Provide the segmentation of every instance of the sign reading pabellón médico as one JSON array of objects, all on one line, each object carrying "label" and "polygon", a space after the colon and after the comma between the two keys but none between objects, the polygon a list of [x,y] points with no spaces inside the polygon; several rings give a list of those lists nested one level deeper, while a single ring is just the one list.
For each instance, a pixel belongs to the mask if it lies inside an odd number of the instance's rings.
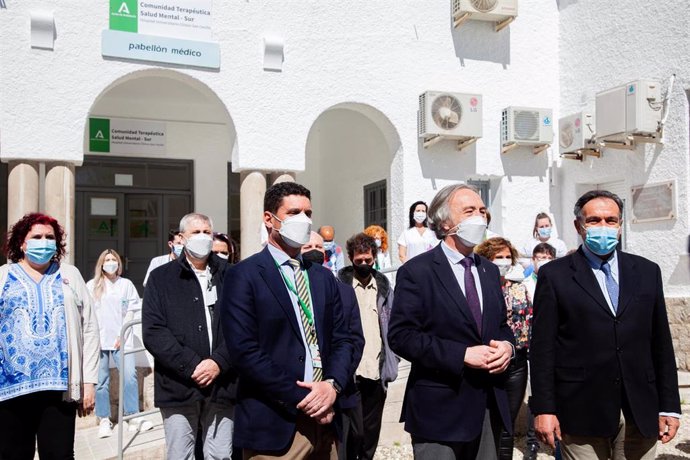
[{"label": "sign reading pabell\u00f3n m\u00e9dico", "polygon": [[96,152],[122,154],[166,154],[166,122],[112,118],[89,118],[89,152]]},{"label": "sign reading pabell\u00f3n m\u00e9dico", "polygon": [[128,0],[110,0],[110,11],[109,30],[102,31],[102,52],[103,56],[147,61],[151,61],[218,69],[220,65],[220,49],[218,43],[212,42],[211,17],[211,0],[150,0],[146,1]]}]

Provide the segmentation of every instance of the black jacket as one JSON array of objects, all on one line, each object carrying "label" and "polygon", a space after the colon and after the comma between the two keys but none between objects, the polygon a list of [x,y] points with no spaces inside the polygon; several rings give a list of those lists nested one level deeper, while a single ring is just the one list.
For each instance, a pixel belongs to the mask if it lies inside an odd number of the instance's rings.
[{"label": "black jacket", "polygon": [[[144,294],[142,312],[142,325],[143,341],[146,348],[154,357],[155,387],[154,400],[156,407],[171,407],[185,405],[210,397],[221,403],[234,403],[236,376],[232,368],[222,330],[218,308],[214,311],[212,324],[213,332],[213,350],[209,350],[209,344],[203,294],[198,281],[183,252],[180,257],[152,271],[147,282]],[[211,357],[221,369],[221,373],[213,384],[205,388],[199,388],[191,378],[196,366],[204,359]],[[219,300],[222,295],[224,275],[228,263],[212,253],[208,260],[213,283]]]},{"label": "black jacket", "polygon": [[532,393],[530,406],[534,414],[557,414],[563,433],[581,436],[612,437],[618,429],[620,413],[626,399],[636,425],[644,437],[657,437],[659,412],[681,412],[674,351],[666,310],[660,270],[658,265],[641,257],[622,252],[617,252],[620,287],[617,314],[612,313],[581,247],[577,252],[552,262],[540,269],[534,300],[534,315],[530,348]]}]

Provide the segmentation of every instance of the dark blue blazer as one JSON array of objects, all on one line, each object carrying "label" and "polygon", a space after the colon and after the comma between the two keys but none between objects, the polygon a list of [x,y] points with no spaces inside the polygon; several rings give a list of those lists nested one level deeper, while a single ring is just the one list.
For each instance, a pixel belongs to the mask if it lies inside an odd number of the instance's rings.
[{"label": "dark blue blazer", "polygon": [[613,315],[581,247],[575,253],[549,263],[540,269],[533,305],[534,311],[530,349],[532,394],[530,406],[534,414],[557,414],[563,434],[611,438],[618,430],[621,409],[627,405],[638,429],[644,437],[658,437],[658,412],[681,412],[674,350],[667,315],[660,269],[658,265],[644,258],[623,252],[617,252],[619,275],[619,296],[617,313]]},{"label": "dark blue blazer", "polygon": [[343,307],[343,311],[345,322],[348,326],[349,333],[353,342],[354,352],[351,358],[350,376],[347,383],[343,388],[342,393],[338,398],[338,404],[341,409],[345,409],[354,408],[358,406],[360,398],[355,383],[354,377],[358,366],[362,357],[365,341],[362,328],[360,311],[355,292],[352,286],[342,282],[338,282]]},{"label": "dark blue blazer", "polygon": [[[220,307],[222,324],[231,361],[239,376],[233,443],[244,448],[262,451],[278,451],[287,447],[293,436],[298,410],[295,406],[308,395],[308,390],[297,386],[296,381],[304,379],[305,359],[309,359],[299,331],[298,321],[281,275],[269,251],[265,249],[226,270],[225,286]],[[342,388],[350,376],[353,347],[348,328],[343,319],[342,304],[336,280],[332,273],[320,265],[304,262],[309,278],[317,333],[324,371],[324,378],[334,378]]]},{"label": "dark blue blazer", "polygon": [[506,394],[504,390],[505,374],[496,375],[464,366],[465,350],[469,347],[483,344],[488,345],[491,340],[514,342],[514,335],[507,323],[506,304],[502,293],[498,268],[485,258],[475,255],[483,297],[482,330],[480,334],[460,286],[440,245],[432,250],[408,260],[399,270],[396,279],[395,294],[388,336],[390,346],[396,354],[412,363],[405,394],[401,417],[407,431],[414,436],[431,441],[452,442],[467,442],[479,437],[489,398],[493,398],[497,404],[505,429],[512,432]]}]

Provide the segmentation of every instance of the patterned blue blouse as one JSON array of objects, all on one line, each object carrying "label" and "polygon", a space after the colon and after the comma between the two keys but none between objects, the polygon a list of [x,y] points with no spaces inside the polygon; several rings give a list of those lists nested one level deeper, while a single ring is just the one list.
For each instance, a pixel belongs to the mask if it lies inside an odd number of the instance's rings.
[{"label": "patterned blue blouse", "polygon": [[62,281],[57,264],[53,263],[48,269],[39,283],[34,281],[19,264],[12,264],[9,269],[7,279],[0,295],[0,401],[31,393],[48,390],[65,391],[68,387],[68,344]]}]

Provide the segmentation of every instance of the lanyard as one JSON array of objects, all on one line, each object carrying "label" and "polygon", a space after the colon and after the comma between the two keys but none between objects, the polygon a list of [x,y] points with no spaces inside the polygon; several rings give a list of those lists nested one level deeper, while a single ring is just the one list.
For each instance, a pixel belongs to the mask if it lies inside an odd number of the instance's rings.
[{"label": "lanyard", "polygon": [[[275,264],[289,290],[297,297],[297,301],[305,315],[310,326],[313,326],[313,318],[312,311],[300,297],[295,287],[291,281],[286,277],[281,268],[279,264],[274,260]],[[308,274],[305,270],[302,275],[306,278],[305,279],[309,296],[311,296],[310,289],[310,284]]]}]

